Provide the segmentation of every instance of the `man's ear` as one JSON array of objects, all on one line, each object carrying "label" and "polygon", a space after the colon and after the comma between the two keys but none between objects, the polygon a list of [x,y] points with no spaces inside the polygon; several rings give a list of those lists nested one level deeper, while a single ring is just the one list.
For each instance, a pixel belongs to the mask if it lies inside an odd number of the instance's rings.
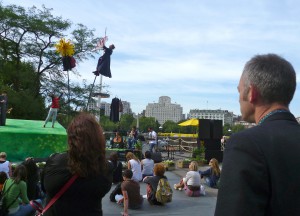
[{"label": "man's ear", "polygon": [[249,93],[248,95],[250,104],[251,103],[256,102],[258,99],[259,93],[256,88],[257,87],[255,87],[252,85],[250,85]]}]

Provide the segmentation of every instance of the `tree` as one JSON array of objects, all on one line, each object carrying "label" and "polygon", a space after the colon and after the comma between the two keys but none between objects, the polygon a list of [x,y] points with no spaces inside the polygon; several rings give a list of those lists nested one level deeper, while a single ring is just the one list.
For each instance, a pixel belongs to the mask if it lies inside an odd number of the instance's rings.
[{"label": "tree", "polygon": [[231,134],[231,130],[232,132],[231,126],[227,123],[228,124],[224,124],[223,129],[223,135],[228,136],[232,135]]},{"label": "tree", "polygon": [[180,126],[176,123],[174,121],[168,120],[163,124],[162,128],[162,132],[167,132],[171,133],[169,132],[178,133],[180,130]]},{"label": "tree", "polygon": [[158,129],[159,125],[157,121],[156,121],[154,117],[144,117],[144,116],[139,118],[139,131],[143,132],[147,132],[149,127],[153,128],[156,132]]},{"label": "tree", "polygon": [[[25,74],[22,63],[30,64],[34,70],[35,74],[32,87],[30,91],[34,100],[39,100],[40,96],[45,98],[49,93],[60,91],[68,92],[67,82],[69,73],[61,70],[62,66],[61,58],[55,50],[54,46],[60,38],[67,36],[65,32],[70,31],[68,36],[75,46],[75,57],[78,63],[90,57],[95,58],[94,53],[92,50],[99,39],[94,37],[94,30],[88,30],[85,26],[80,24],[76,25],[75,29],[71,30],[72,25],[69,20],[65,20],[61,17],[56,17],[51,14],[52,9],[48,9],[43,6],[41,10],[33,7],[26,10],[22,7],[14,5],[3,6],[0,1],[0,55],[1,61],[8,62],[13,62],[14,79],[6,80],[2,83],[12,91],[16,93],[15,95],[21,102],[22,98],[22,87],[24,84],[23,78]],[[71,95],[65,94],[63,100],[62,110],[72,109],[71,114],[75,113],[84,105],[83,101],[86,100],[88,92],[85,88],[76,84],[70,83],[70,87]],[[1,73],[6,75],[12,72],[6,68],[2,68]],[[37,104],[39,109],[46,112],[43,104]],[[24,113],[26,117],[30,113]],[[66,108],[63,107],[67,105],[71,105]],[[74,71],[69,71],[72,73],[77,73]],[[40,118],[40,116],[35,116],[35,118]],[[26,111],[31,113],[31,110]]]},{"label": "tree", "polygon": [[[22,70],[22,73],[20,74],[17,73],[14,66],[14,62],[10,61],[7,61],[2,64],[0,76],[0,79],[3,83],[2,88],[8,92],[8,108],[12,108],[12,110],[7,117],[11,118],[34,119],[39,119],[44,118],[45,108],[44,98],[40,95],[36,97],[33,96],[33,93],[36,87],[35,85],[37,84],[36,79],[37,79],[36,74],[31,64],[22,62],[19,66]],[[20,80],[19,86],[20,92],[17,91],[13,88],[14,84],[14,80],[19,78]],[[2,70],[9,71],[9,73],[2,73]]]},{"label": "tree", "polygon": [[121,115],[121,116],[119,124],[121,130],[129,131],[131,128],[134,121],[134,118],[132,114],[125,114]]},{"label": "tree", "polygon": [[238,125],[234,125],[232,128],[232,133],[236,133],[241,131],[245,129],[245,126],[240,124],[236,124]]},{"label": "tree", "polygon": [[104,131],[115,131],[117,127],[117,124],[111,121],[110,120],[108,116],[101,116],[101,121],[100,123]]}]

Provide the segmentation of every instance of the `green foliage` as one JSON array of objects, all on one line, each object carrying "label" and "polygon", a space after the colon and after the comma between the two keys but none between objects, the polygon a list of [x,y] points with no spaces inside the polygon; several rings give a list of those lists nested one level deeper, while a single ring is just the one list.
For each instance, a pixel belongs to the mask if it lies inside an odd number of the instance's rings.
[{"label": "green foliage", "polygon": [[205,148],[203,143],[201,143],[200,148],[197,148],[193,149],[192,156],[191,160],[199,161],[203,162],[207,160],[204,159],[205,155]]},{"label": "green foliage", "polygon": [[[23,102],[24,109],[15,111],[18,104],[14,104],[12,115],[16,115],[16,117],[38,119],[45,117],[48,110],[43,101],[50,93],[57,92],[64,92],[60,111],[62,115],[60,118],[64,125],[71,121],[69,120],[85,107],[90,90],[91,85],[87,85],[84,81],[79,84],[68,82],[69,73],[74,73],[76,76],[76,71],[62,72],[62,65],[61,56],[55,52],[54,44],[63,37],[70,39],[75,46],[75,52],[74,56],[77,62],[96,56],[92,50],[99,38],[94,37],[94,30],[90,30],[81,24],[77,25],[73,29],[71,22],[60,17],[53,16],[50,9],[43,7],[40,10],[35,7],[27,9],[20,6],[14,5],[3,6],[0,1],[0,18],[1,22],[0,29],[0,79],[1,87],[8,91],[10,99],[15,103],[18,101]],[[25,98],[28,103],[24,104]],[[35,106],[26,106],[31,104]],[[28,111],[26,113],[25,107]],[[68,83],[70,84],[68,89]],[[41,112],[35,111],[40,110]]]},{"label": "green foliage", "polygon": [[131,129],[133,121],[134,121],[134,118],[132,114],[123,114],[120,119],[119,126],[121,130],[129,131]]},{"label": "green foliage", "polygon": [[139,118],[139,130],[142,132],[147,132],[149,127],[151,127],[156,131],[158,131],[159,125],[155,119],[154,117],[144,117],[144,116]]},{"label": "green foliage", "polygon": [[135,149],[140,150],[142,150],[142,142],[139,140],[138,139],[135,145]]},{"label": "green foliage", "polygon": [[225,124],[223,128],[223,133],[225,136],[229,136],[234,133],[236,133],[245,129],[245,126],[240,124],[230,126],[229,124]]},{"label": "green foliage", "polygon": [[100,123],[100,124],[102,127],[104,131],[114,131],[117,127],[116,123],[115,123],[111,121],[110,120],[108,116],[103,116],[105,115],[101,116]]},{"label": "green foliage", "polygon": [[178,133],[180,131],[181,127],[182,126],[180,126],[176,123],[174,121],[168,120],[163,124],[162,128],[162,132],[169,132]]},{"label": "green foliage", "polygon": [[[4,83],[2,86],[2,90],[6,90],[8,93],[8,108],[13,108],[11,112],[6,116],[9,118],[34,119],[36,120],[44,118],[45,114],[45,109],[44,98],[40,95],[35,96],[35,91],[40,85],[35,72],[31,64],[27,63],[20,63],[19,67],[23,72],[19,74],[14,66],[15,62],[11,61],[7,61],[3,62],[1,70],[5,71],[9,71],[9,73],[0,73],[0,80]],[[18,89],[14,88],[18,85]]]},{"label": "green foliage", "polygon": [[172,160],[166,160],[161,162],[165,164],[168,166],[174,166],[175,164],[176,163]]}]

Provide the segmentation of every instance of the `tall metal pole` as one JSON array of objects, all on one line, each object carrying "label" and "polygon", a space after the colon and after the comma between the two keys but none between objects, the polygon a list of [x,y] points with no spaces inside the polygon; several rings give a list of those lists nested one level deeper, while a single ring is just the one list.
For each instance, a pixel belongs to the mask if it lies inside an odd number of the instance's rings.
[{"label": "tall metal pole", "polygon": [[101,113],[101,99],[102,85],[102,81],[103,75],[100,75],[100,89],[99,90],[100,92],[98,100],[99,106],[99,123],[100,125]]},{"label": "tall metal pole", "polygon": [[69,74],[69,70],[67,70],[68,80],[68,111],[67,120],[67,124],[69,124],[70,109],[70,85],[69,81],[70,83]]}]

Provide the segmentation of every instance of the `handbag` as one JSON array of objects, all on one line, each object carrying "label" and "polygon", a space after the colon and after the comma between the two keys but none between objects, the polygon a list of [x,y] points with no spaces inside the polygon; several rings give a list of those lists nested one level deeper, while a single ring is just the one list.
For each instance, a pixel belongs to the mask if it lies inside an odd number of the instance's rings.
[{"label": "handbag", "polygon": [[68,181],[60,190],[49,202],[45,207],[45,208],[38,202],[34,200],[32,200],[31,199],[30,204],[37,212],[36,216],[41,216],[57,201],[64,193],[73,183],[78,177],[77,175],[73,175]]}]

